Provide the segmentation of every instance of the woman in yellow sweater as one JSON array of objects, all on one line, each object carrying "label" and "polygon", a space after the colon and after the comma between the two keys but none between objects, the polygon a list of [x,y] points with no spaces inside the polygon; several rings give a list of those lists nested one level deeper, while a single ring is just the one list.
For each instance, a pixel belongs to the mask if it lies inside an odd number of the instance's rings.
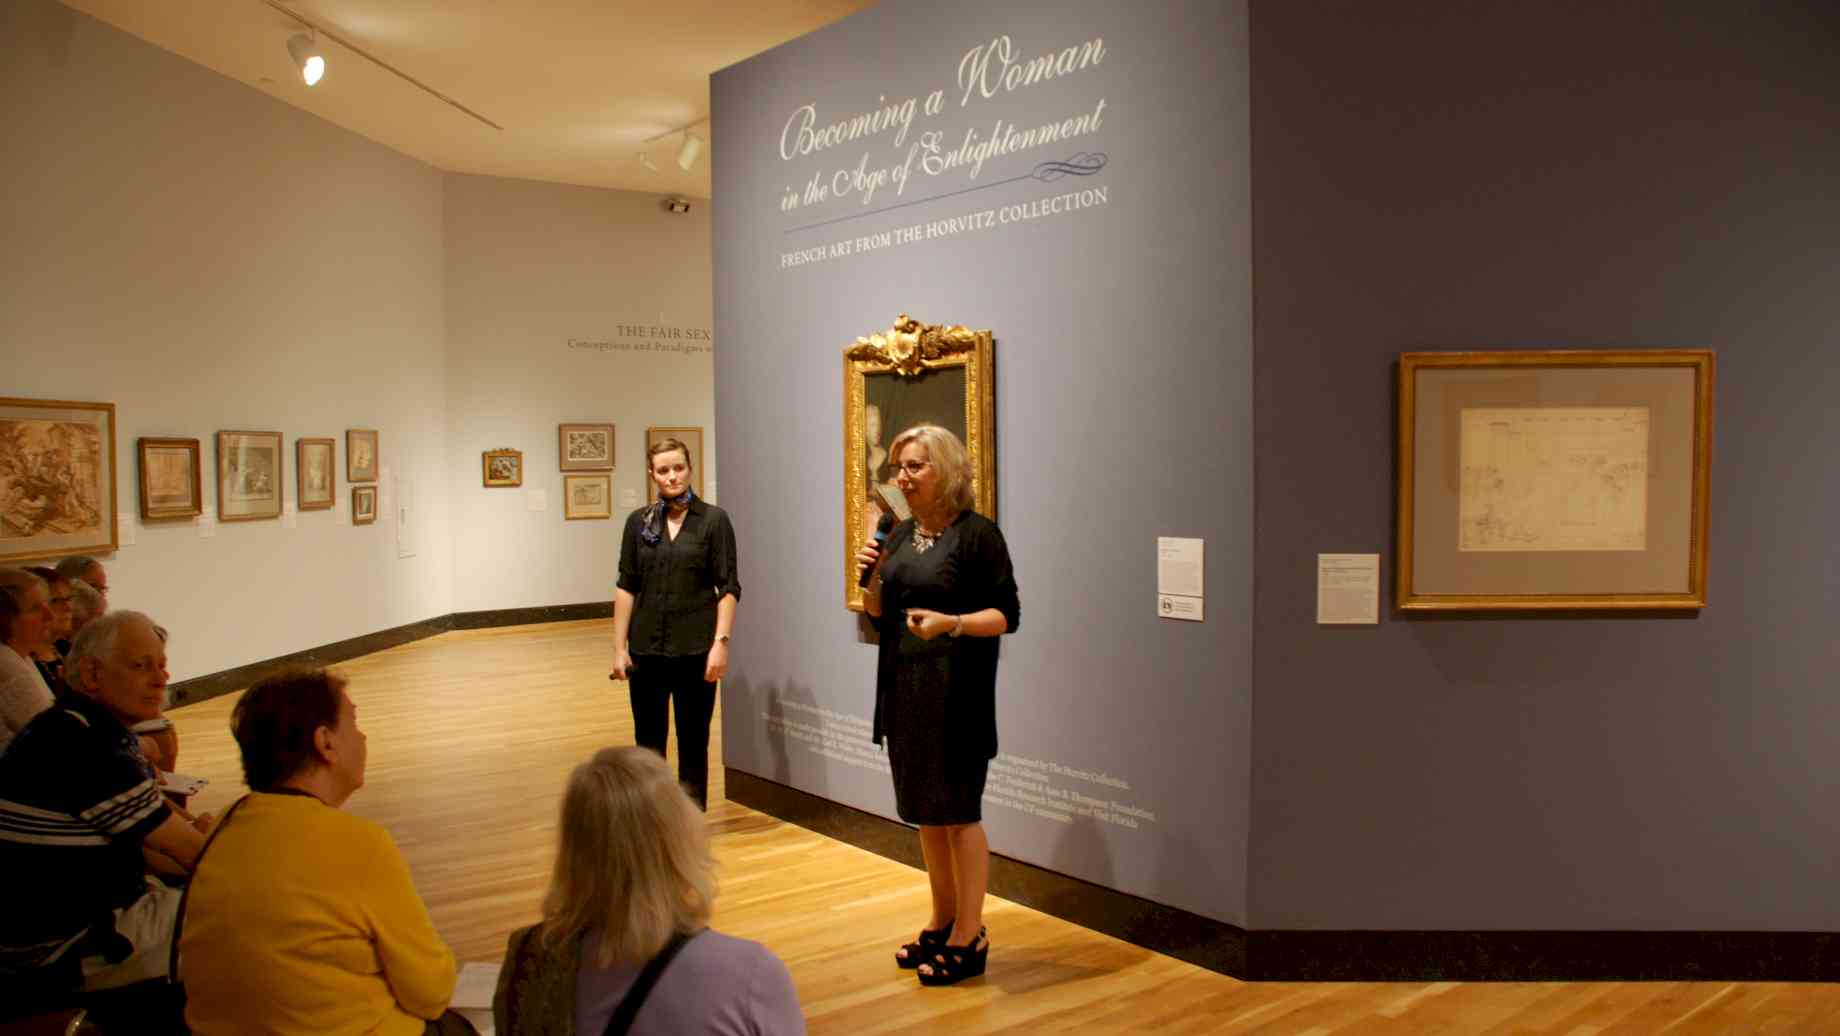
[{"label": "woman in yellow sweater", "polygon": [[247,691],[231,718],[251,793],[221,820],[195,871],[180,921],[178,974],[187,991],[186,1019],[195,1036],[441,1036],[474,1032],[462,1017],[446,1010],[457,978],[454,957],[438,936],[390,834],[376,823],[346,814],[339,808],[363,783],[367,746],[342,678],[318,669],[271,677]]}]

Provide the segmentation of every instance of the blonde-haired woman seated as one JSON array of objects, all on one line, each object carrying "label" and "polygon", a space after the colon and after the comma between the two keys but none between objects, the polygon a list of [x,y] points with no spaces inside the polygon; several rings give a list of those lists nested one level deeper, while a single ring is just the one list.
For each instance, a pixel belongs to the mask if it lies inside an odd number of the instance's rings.
[{"label": "blonde-haired woman seated", "polygon": [[494,1001],[495,1029],[502,1036],[593,1036],[629,1032],[637,1036],[696,1034],[779,1036],[806,1032],[789,972],[776,956],[760,944],[707,930],[715,892],[714,869],[701,814],[656,752],[632,746],[604,749],[572,772],[562,803],[559,848],[540,923],[512,933]]}]

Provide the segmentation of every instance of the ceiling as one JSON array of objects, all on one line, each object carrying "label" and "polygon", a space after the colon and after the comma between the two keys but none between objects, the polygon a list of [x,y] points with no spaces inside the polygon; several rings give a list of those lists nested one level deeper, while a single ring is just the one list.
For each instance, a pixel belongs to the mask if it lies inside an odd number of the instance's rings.
[{"label": "ceiling", "polygon": [[[68,6],[372,140],[445,170],[629,190],[709,197],[711,139],[706,121],[693,130],[709,144],[689,173],[676,164],[681,132],[647,144],[646,140],[708,116],[708,74],[872,5],[873,0],[638,0],[281,0],[276,2],[504,128],[496,130],[322,36],[326,75],[315,87],[306,87],[286,51],[286,40],[305,27],[264,0],[63,0]],[[646,170],[636,156],[647,151],[657,171]]]}]

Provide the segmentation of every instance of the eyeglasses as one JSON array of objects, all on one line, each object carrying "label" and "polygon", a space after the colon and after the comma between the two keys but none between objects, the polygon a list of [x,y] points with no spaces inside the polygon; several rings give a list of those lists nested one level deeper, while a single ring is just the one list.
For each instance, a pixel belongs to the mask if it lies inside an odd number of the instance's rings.
[{"label": "eyeglasses", "polygon": [[900,471],[904,472],[910,476],[916,476],[922,471],[930,466],[930,461],[910,461],[898,464],[897,466]]}]

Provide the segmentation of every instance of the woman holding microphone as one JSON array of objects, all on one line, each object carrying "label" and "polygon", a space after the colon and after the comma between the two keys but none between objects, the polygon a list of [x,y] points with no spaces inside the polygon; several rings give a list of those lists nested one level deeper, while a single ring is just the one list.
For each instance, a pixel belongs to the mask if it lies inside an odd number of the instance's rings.
[{"label": "woman holding microphone", "polygon": [[997,753],[994,696],[999,637],[1019,627],[1019,595],[1005,541],[996,524],[972,510],[973,485],[965,448],[953,432],[924,423],[900,434],[891,445],[896,481],[914,516],[896,525],[884,544],[866,543],[856,556],[860,571],[872,571],[864,602],[880,633],[873,739],[887,746],[899,818],[918,827],[932,895],[932,914],[916,940],[896,952],[898,966],[916,969],[923,985],[948,985],[984,972],[990,943],[982,925],[982,908],[988,884],[989,847],[981,822],[981,802],[989,761]]},{"label": "woman holding microphone", "polygon": [[648,475],[657,487],[659,500],[630,514],[624,527],[614,608],[613,680],[629,680],[636,743],[665,755],[669,710],[675,712],[680,779],[700,808],[707,809],[708,743],[717,685],[728,669],[730,635],[740,592],[734,530],[725,511],[696,497],[690,486],[691,470],[687,446],[673,437],[648,447]]}]

